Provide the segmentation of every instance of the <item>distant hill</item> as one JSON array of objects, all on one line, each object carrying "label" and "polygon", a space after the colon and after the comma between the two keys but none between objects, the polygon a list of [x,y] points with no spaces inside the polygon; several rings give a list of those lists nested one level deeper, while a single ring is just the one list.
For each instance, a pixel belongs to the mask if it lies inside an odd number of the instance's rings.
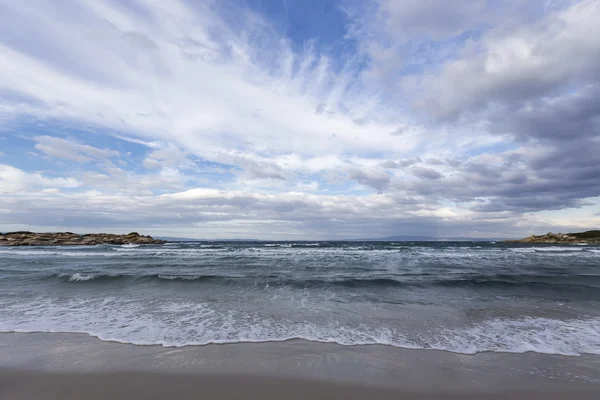
[{"label": "distant hill", "polygon": [[600,239],[600,230],[591,230],[589,231],[582,232],[576,233],[568,233],[568,235],[573,236],[579,239]]},{"label": "distant hill", "polygon": [[514,240],[507,240],[506,243],[525,243],[529,244],[533,243],[538,244],[575,244],[579,243],[596,244],[600,244],[600,230],[592,230],[583,232],[563,234],[561,233],[554,233],[550,232],[544,235],[533,235],[522,239]]},{"label": "distant hill", "polygon": [[459,237],[445,237],[423,236],[401,235],[396,235],[387,237],[375,238],[357,239],[353,241],[474,241],[487,242],[491,241],[504,240],[499,238],[481,238]]},{"label": "distant hill", "polygon": [[206,239],[199,239],[189,238],[179,237],[161,236],[157,236],[157,238],[163,240],[171,242],[175,242],[192,241],[206,241]]},{"label": "distant hill", "polygon": [[[395,235],[397,236],[392,236],[377,238],[342,239],[337,239],[325,240],[329,242],[344,241],[380,241],[384,242],[389,241],[395,241],[399,242],[404,241],[412,242],[421,241],[477,241],[481,242],[498,241],[504,240],[504,238],[488,238],[484,239],[480,238],[460,237],[445,237],[423,236],[401,235]],[[309,239],[297,240],[284,240],[278,239],[271,240],[249,239],[203,239],[179,237],[159,236],[156,238],[172,242],[189,242],[193,241],[200,242],[262,242],[291,241],[293,242],[314,241]]]},{"label": "distant hill", "polygon": [[261,241],[257,239],[205,239],[191,238],[179,237],[161,236],[157,236],[157,238],[170,242],[250,242]]}]

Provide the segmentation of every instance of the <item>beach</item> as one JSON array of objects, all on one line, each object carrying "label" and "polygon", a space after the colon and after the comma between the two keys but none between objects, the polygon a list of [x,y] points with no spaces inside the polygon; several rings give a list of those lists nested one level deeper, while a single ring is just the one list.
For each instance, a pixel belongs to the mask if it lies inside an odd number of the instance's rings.
[{"label": "beach", "polygon": [[585,398],[598,394],[600,379],[600,279],[596,270],[600,264],[600,248],[593,246],[568,246],[485,243],[405,243],[301,242],[197,243],[147,245],[49,246],[0,249],[0,398],[104,398],[166,398],[170,392],[178,398],[196,398],[200,392],[209,398],[418,398],[425,396],[444,398],[494,397]]},{"label": "beach", "polygon": [[77,400],[82,399],[96,400],[105,399],[176,399],[180,400],[195,399],[260,399],[264,400],[285,399],[313,399],[317,400],[334,399],[404,399],[408,400],[431,399],[524,399],[597,399],[598,391],[583,389],[548,393],[511,391],[498,393],[449,393],[439,392],[419,393],[388,389],[299,380],[232,376],[193,376],[189,375],[125,373],[115,374],[48,374],[10,373],[0,375],[0,395],[16,400],[49,399]]},{"label": "beach", "polygon": [[446,352],[387,348],[383,346],[344,346],[295,340],[285,342],[255,344],[249,343],[165,348],[161,346],[139,346],[103,341],[81,334],[47,333],[0,333],[0,397],[8,399],[76,398],[125,398],[133,393],[140,398],[165,398],[172,395],[185,399],[203,394],[204,398],[330,398],[364,398],[368,396],[379,398],[454,398],[506,398],[592,398],[600,393],[600,356],[571,357],[558,355],[485,353],[474,355],[463,355]]},{"label": "beach", "polygon": [[279,400],[386,399],[600,399],[600,0],[53,0],[0,0],[0,400],[239,399]]}]

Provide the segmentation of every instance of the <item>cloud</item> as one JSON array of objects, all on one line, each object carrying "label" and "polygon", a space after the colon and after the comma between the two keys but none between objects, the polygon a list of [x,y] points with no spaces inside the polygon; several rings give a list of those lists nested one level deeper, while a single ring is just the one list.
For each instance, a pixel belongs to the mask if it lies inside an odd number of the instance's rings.
[{"label": "cloud", "polygon": [[[597,27],[600,5],[594,0],[531,2],[468,0],[447,6],[442,0],[345,2],[333,4],[344,11],[342,24],[322,17],[317,39],[295,25],[294,14],[281,21],[261,8],[249,8],[242,2],[141,2],[136,5],[100,0],[68,4],[58,10],[51,1],[39,1],[33,9],[23,2],[5,2],[0,17],[0,113],[3,162],[0,172],[2,227],[24,225],[49,229],[77,227],[115,230],[137,225],[154,231],[209,237],[365,237],[407,233],[488,236],[550,229],[550,224],[574,228],[599,222],[594,207],[600,199],[598,157],[600,150],[600,32]],[[302,5],[303,18],[318,10],[309,2]]]},{"label": "cloud", "polygon": [[6,194],[21,193],[26,193],[30,190],[42,187],[65,188],[77,188],[80,184],[77,180],[70,178],[50,178],[36,173],[32,174],[13,167],[9,165],[0,164],[0,193]]},{"label": "cloud", "polygon": [[391,136],[399,136],[403,134],[404,132],[404,128],[400,127],[397,128],[397,129],[391,132],[390,133]]},{"label": "cloud", "polygon": [[[388,134],[397,127],[386,121],[386,108],[372,91],[365,88],[354,78],[361,66],[349,61],[339,73],[327,55],[318,53],[309,47],[300,52],[294,52],[289,43],[268,33],[262,18],[239,9],[239,24],[229,27],[214,8],[174,1],[164,6],[148,6],[144,9],[147,19],[133,10],[107,2],[89,3],[79,8],[80,18],[74,20],[54,13],[51,3],[42,3],[25,21],[18,4],[12,4],[3,15],[4,26],[23,24],[34,26],[23,38],[14,38],[1,45],[3,68],[0,74],[0,91],[18,93],[25,101],[22,111],[35,116],[69,119],[110,128],[142,140],[165,141],[210,161],[221,162],[235,150],[254,157],[265,150],[277,149],[280,154],[315,155],[328,154],[325,147],[316,145],[324,136],[337,135],[335,146],[351,153],[393,144]],[[42,58],[28,45],[37,41],[46,46],[50,55],[68,51],[70,59],[82,60],[76,72],[59,57]],[[190,46],[206,56],[196,58],[182,57],[182,51],[190,52]],[[153,22],[153,17],[172,27],[173,31],[168,34]],[[94,37],[95,49],[91,51],[85,36]],[[107,77],[97,65],[108,66],[112,73]],[[367,121],[361,126],[353,122],[357,117]],[[156,43],[150,52],[146,42]],[[269,58],[267,54],[278,54],[277,58]],[[371,115],[376,108],[378,116]]]},{"label": "cloud", "polygon": [[144,160],[143,163],[144,167],[151,169],[164,167],[169,168],[191,166],[194,164],[189,159],[187,153],[173,146],[168,146],[163,148],[150,152]]},{"label": "cloud", "polygon": [[387,186],[390,181],[390,177],[385,170],[375,167],[376,168],[355,169],[351,170],[349,174],[350,178],[355,180],[359,183],[363,185],[371,187],[379,191],[383,190]]},{"label": "cloud", "polygon": [[442,174],[441,174],[435,170],[430,168],[419,167],[415,167],[410,171],[416,176],[422,179],[438,179],[442,178]]},{"label": "cloud", "polygon": [[[134,198],[124,195],[106,195],[95,192],[57,196],[47,193],[40,193],[34,196],[3,196],[0,200],[0,209],[20,201],[27,211],[16,210],[7,217],[6,225],[17,223],[40,224],[33,216],[48,213],[42,224],[47,227],[62,226],[88,227],[93,226],[118,228],[128,226],[135,226],[147,229],[154,227],[159,232],[167,232],[170,227],[175,227],[181,232],[188,232],[202,227],[204,232],[212,236],[223,237],[231,233],[262,238],[269,237],[271,231],[281,231],[281,238],[301,237],[310,230],[316,238],[351,237],[363,229],[388,233],[397,229],[399,224],[405,223],[409,227],[424,223],[428,226],[435,223],[433,219],[428,221],[420,219],[417,213],[425,212],[417,203],[395,201],[390,195],[372,195],[361,198],[353,196],[323,196],[292,192],[266,194],[208,189],[193,189],[157,196],[138,196]],[[260,231],[250,230],[252,225]],[[85,214],[79,216],[81,210],[85,210]],[[432,207],[431,214],[436,213]]]},{"label": "cloud", "polygon": [[379,16],[392,36],[408,39],[421,38],[429,38],[435,40],[443,40],[449,37],[457,36],[467,30],[472,29],[486,20],[487,0],[465,0],[454,3],[450,8],[444,0],[405,0],[401,1],[389,0],[381,0],[379,4],[378,12]]},{"label": "cloud", "polygon": [[[550,141],[556,141],[559,146],[563,146],[568,141],[580,140],[585,142],[587,138],[592,138],[600,136],[600,82],[596,82],[578,90],[533,100],[517,108],[508,107],[500,112],[492,114],[492,132],[515,134],[521,140],[536,139]],[[512,118],[505,118],[508,113],[512,113]]]},{"label": "cloud", "polygon": [[423,97],[417,104],[437,118],[453,118],[467,112],[480,110],[496,104],[527,107],[530,100],[543,102],[545,96],[555,95],[556,91],[572,90],[575,85],[598,81],[600,74],[600,29],[596,23],[600,15],[600,6],[596,0],[583,0],[567,8],[552,12],[533,23],[525,23],[515,26],[508,21],[487,32],[481,39],[468,42],[458,57],[444,64],[432,78],[426,77],[422,82],[424,89]]},{"label": "cloud", "polygon": [[93,160],[101,160],[119,156],[119,152],[112,150],[103,150],[85,144],[81,144],[61,138],[49,136],[37,136],[33,138],[36,143],[34,147],[38,150],[50,157],[81,163],[91,162]]}]

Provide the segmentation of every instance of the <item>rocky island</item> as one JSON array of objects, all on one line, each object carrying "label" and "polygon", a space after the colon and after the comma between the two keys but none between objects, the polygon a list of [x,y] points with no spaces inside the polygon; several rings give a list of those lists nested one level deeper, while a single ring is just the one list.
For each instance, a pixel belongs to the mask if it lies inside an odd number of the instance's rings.
[{"label": "rocky island", "polygon": [[576,233],[569,233],[565,234],[561,233],[552,233],[550,232],[544,235],[534,235],[518,240],[507,240],[503,242],[506,243],[540,244],[600,244],[600,230],[593,230],[589,231]]},{"label": "rocky island", "polygon": [[69,232],[49,233],[37,233],[25,231],[18,231],[20,232],[0,233],[0,246],[41,246],[86,245],[113,244],[111,245],[136,244],[163,244],[167,241],[152,238],[151,236],[143,236],[136,232],[132,232],[125,235],[103,233],[91,234],[84,234],[82,235]]}]

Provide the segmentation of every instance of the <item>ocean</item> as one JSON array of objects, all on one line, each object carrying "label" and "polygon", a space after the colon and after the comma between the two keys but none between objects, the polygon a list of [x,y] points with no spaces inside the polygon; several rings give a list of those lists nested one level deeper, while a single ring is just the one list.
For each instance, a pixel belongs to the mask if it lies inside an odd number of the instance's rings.
[{"label": "ocean", "polygon": [[486,352],[522,353],[527,352],[569,355],[600,354],[600,247],[457,242],[185,242],[143,246],[45,247],[0,247],[0,332],[64,332],[85,333],[105,341],[174,347],[215,343],[270,342],[297,339],[346,345],[381,345],[413,349],[434,349],[463,354]]}]

